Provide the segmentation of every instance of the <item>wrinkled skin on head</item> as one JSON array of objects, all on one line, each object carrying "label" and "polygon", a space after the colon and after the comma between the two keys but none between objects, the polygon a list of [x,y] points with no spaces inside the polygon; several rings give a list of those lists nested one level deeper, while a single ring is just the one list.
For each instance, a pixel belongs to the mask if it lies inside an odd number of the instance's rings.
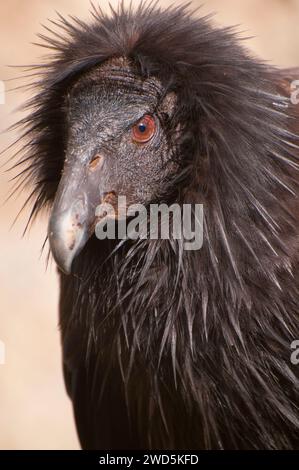
[{"label": "wrinkled skin on head", "polygon": [[[125,196],[127,205],[136,204],[147,204],[160,198],[165,190],[165,186],[176,168],[175,157],[175,143],[168,137],[175,106],[175,96],[173,92],[165,93],[161,84],[156,78],[142,78],[136,67],[125,58],[111,59],[80,77],[69,90],[66,97],[66,109],[68,136],[65,161],[62,176],[56,196],[49,226],[49,237],[53,254],[59,266],[66,272],[70,271],[72,261],[82,248],[94,230],[96,219],[95,214],[100,205],[108,202],[116,207],[118,196]],[[145,115],[154,118],[155,130],[149,141],[140,143],[133,139],[132,129]]]},{"label": "wrinkled skin on head", "polygon": [[[73,87],[68,96],[68,121],[69,134],[67,156],[74,159],[78,155],[86,154],[85,160],[87,164],[98,154],[105,158],[98,180],[100,191],[105,192],[114,191],[122,195],[126,195],[131,203],[147,203],[160,194],[162,185],[168,175],[172,153],[165,129],[167,117],[171,117],[173,109],[173,94],[162,98],[163,90],[160,83],[155,79],[151,78],[144,80],[138,76],[132,65],[123,59],[119,59],[103,65],[81,78]],[[132,126],[146,114],[154,115],[157,127],[156,133],[148,143],[138,144],[132,140]]]}]

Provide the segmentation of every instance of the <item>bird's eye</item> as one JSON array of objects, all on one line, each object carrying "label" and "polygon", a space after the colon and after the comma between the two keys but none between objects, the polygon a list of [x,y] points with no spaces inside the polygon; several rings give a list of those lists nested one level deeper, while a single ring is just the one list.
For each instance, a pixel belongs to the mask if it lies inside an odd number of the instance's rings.
[{"label": "bird's eye", "polygon": [[135,142],[140,143],[145,143],[149,141],[154,135],[156,130],[156,124],[155,120],[152,116],[148,115],[144,115],[132,128],[132,137]]}]

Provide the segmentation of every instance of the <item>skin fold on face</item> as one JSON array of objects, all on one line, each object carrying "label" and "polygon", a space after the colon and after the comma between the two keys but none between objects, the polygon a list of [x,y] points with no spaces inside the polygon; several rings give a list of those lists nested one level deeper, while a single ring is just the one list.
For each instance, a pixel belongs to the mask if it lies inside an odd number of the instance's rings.
[{"label": "skin fold on face", "polygon": [[136,204],[148,204],[158,198],[162,192],[164,184],[174,171],[175,167],[174,159],[175,145],[170,139],[167,130],[174,112],[176,98],[173,92],[165,93],[161,84],[155,77],[144,78],[139,74],[136,66],[125,57],[110,60],[86,73],[75,82],[68,91],[65,102],[67,135],[68,135],[63,172],[56,196],[50,220],[48,233],[52,251],[58,265],[64,272],[70,272],[73,259],[80,252],[93,232],[96,221],[95,211],[100,205],[109,202],[112,206],[117,205],[118,196],[125,196],[127,205]]}]

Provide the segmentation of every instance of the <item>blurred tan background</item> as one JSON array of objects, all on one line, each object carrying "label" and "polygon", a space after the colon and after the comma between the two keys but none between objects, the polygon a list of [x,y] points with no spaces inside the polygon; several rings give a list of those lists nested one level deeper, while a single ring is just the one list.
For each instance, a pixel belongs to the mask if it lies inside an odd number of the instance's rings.
[{"label": "blurred tan background", "polygon": [[[2,206],[11,186],[8,181],[10,176],[2,167],[0,173],[0,340],[5,343],[6,353],[5,364],[0,365],[0,449],[79,449],[73,421],[71,406],[64,389],[61,368],[61,359],[57,321],[58,284],[53,263],[46,272],[45,256],[40,258],[40,249],[45,238],[47,220],[39,220],[24,239],[21,236],[29,210],[24,211],[14,228],[9,230],[14,218],[25,199],[25,193]],[[258,55],[279,66],[299,65],[299,0],[206,0],[202,8],[202,13],[217,12],[213,22],[225,25],[238,25],[244,36],[255,36],[248,41],[248,46]],[[43,51],[29,42],[35,42],[35,33],[41,32],[41,23],[45,23],[48,18],[55,18],[55,9],[63,14],[70,14],[88,18],[89,0],[1,0],[0,11],[0,81],[16,77],[20,72],[5,66],[38,63]],[[6,103],[0,105],[0,150],[12,141],[14,136],[3,131],[7,126],[20,118],[21,114],[12,111],[25,101],[26,94],[20,90],[6,93]],[[6,90],[20,84],[21,82],[6,82]],[[12,155],[8,152],[0,160],[0,165]],[[101,6],[106,9],[108,2],[100,0]],[[193,1],[195,6],[202,4],[205,0]],[[161,0],[164,5],[176,2]]]}]

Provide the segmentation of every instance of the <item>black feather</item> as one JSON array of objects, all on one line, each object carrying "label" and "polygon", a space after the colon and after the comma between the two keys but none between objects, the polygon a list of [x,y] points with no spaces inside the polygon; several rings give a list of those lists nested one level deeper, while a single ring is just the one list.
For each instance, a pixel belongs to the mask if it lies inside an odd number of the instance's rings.
[{"label": "black feather", "polygon": [[36,94],[27,105],[30,112],[22,124],[27,142],[22,159],[25,165],[24,181],[33,184],[35,200],[31,217],[52,204],[63,167],[67,128],[64,105],[66,93],[75,78],[111,57],[127,56],[138,65],[141,75],[158,77],[166,90],[177,94],[174,128],[180,127],[179,157],[181,168],[170,202],[204,204],[204,244],[200,251],[184,251],[181,240],[143,240],[121,243],[91,239],[74,263],[73,276],[60,275],[60,315],[66,384],[73,401],[79,435],[84,448],[228,449],[289,449],[299,447],[298,368],[290,363],[291,343],[298,335],[298,164],[299,146],[295,111],[279,82],[283,75],[253,58],[240,44],[233,29],[213,29],[208,18],[197,19],[185,5],[161,10],[156,3],[141,2],[135,10],[122,4],[107,15],[94,6],[92,23],[58,17],[49,36],[39,35],[53,54],[37,70]]}]

